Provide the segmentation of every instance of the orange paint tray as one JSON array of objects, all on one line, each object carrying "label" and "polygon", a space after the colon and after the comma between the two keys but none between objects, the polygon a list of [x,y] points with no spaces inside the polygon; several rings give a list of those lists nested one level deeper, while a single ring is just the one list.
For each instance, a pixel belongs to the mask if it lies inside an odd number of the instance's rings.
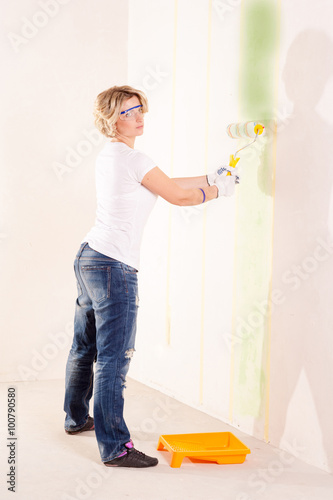
[{"label": "orange paint tray", "polygon": [[170,466],[176,468],[180,467],[184,457],[207,461],[216,462],[219,464],[239,464],[244,462],[247,454],[251,453],[250,449],[245,446],[239,439],[230,432],[213,432],[209,433],[181,434],[164,435],[160,435],[157,450],[161,451],[165,448],[172,454]]}]

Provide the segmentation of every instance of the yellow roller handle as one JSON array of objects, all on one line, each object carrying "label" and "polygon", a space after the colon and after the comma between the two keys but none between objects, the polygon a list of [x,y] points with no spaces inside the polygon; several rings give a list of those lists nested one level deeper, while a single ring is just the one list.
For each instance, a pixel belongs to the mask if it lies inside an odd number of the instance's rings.
[{"label": "yellow roller handle", "polygon": [[[235,168],[240,158],[234,158],[234,155],[230,155],[229,166],[233,168]],[[232,174],[230,172],[229,173],[228,171],[227,176]]]}]

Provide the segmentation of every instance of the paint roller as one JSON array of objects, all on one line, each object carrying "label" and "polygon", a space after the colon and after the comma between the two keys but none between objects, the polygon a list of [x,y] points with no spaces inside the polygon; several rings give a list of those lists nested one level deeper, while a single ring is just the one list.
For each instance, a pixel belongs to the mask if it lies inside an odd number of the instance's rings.
[{"label": "paint roller", "polygon": [[[249,139],[254,138],[250,143],[236,151],[235,155],[230,155],[229,166],[235,168],[240,158],[236,158],[236,155],[242,150],[252,145],[256,141],[258,136],[263,134],[265,127],[261,123],[252,121],[249,121],[241,123],[232,123],[227,126],[227,133],[230,137],[234,139],[245,138]],[[231,175],[229,172],[227,175]]]}]

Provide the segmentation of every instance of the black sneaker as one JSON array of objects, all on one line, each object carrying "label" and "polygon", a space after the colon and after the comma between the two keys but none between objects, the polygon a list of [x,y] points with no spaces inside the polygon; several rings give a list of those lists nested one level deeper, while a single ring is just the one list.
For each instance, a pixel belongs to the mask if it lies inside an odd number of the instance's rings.
[{"label": "black sneaker", "polygon": [[69,431],[71,430],[65,430],[66,433],[72,435],[80,433],[86,431],[94,430],[94,419],[90,416],[88,416],[88,419],[86,423],[83,427],[78,430]]},{"label": "black sneaker", "polygon": [[142,468],[154,466],[158,465],[158,458],[150,457],[139,451],[135,449],[133,444],[130,440],[130,442],[125,444],[127,450],[120,456],[104,463],[107,467],[125,467]]}]

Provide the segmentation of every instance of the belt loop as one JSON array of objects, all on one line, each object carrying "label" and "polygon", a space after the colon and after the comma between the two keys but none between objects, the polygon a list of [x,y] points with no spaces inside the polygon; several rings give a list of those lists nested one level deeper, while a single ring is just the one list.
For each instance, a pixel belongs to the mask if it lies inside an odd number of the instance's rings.
[{"label": "belt loop", "polygon": [[78,254],[78,259],[80,258],[84,249],[88,244],[88,242],[85,242],[81,244]]}]

